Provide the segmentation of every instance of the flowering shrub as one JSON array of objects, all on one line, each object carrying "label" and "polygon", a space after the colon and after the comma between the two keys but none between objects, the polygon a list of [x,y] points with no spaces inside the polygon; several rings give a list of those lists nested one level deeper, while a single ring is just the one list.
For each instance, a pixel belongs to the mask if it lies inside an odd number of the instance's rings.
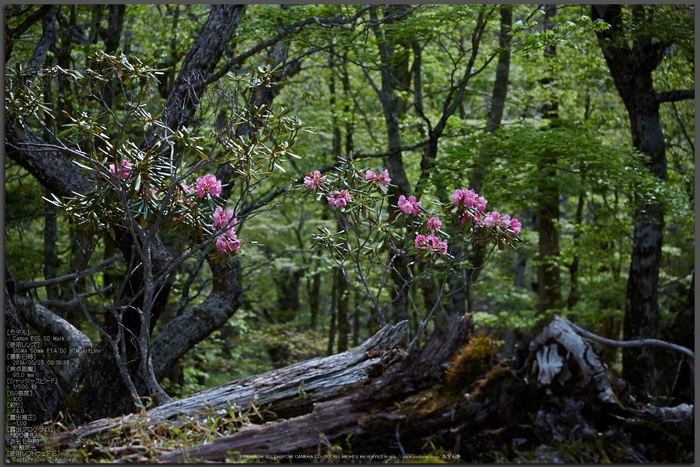
[{"label": "flowering shrub", "polygon": [[[385,323],[382,310],[389,306],[395,298],[383,306],[379,305],[382,292],[392,287],[384,287],[384,278],[376,288],[369,283],[371,267],[379,268],[379,277],[386,278],[387,271],[392,271],[393,290],[410,290],[413,284],[423,276],[429,274],[437,261],[446,261],[448,270],[466,260],[467,250],[461,245],[474,243],[485,244],[490,242],[501,249],[518,241],[521,226],[518,220],[494,212],[484,213],[487,200],[472,190],[458,189],[453,192],[452,203],[433,203],[441,209],[443,215],[436,215],[425,209],[415,195],[401,194],[391,214],[387,212],[390,181],[387,169],[378,174],[371,170],[359,170],[355,168],[356,161],[348,160],[325,177],[319,172],[310,173],[304,178],[305,191],[321,199],[325,197],[333,215],[343,229],[334,233],[324,227],[319,228],[320,233],[314,236],[316,246],[320,245],[327,250],[350,284],[365,294],[372,302],[381,322]],[[400,257],[420,259],[421,268],[415,276],[412,270],[415,260],[399,267],[397,262]],[[425,317],[421,316],[420,332],[434,312],[435,308]],[[442,230],[444,225],[449,225],[450,233]],[[388,248],[388,259],[381,258]],[[468,217],[473,221],[466,223]]]}]

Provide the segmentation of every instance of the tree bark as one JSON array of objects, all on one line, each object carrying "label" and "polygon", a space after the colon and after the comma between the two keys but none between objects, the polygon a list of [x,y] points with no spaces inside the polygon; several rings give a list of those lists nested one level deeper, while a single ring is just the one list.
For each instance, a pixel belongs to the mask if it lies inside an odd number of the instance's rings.
[{"label": "tree bark", "polygon": [[6,50],[5,57],[5,64],[9,61],[13,50],[14,44],[30,27],[40,19],[45,17],[54,6],[52,5],[42,5],[24,20],[21,24],[14,28],[9,29],[6,22],[5,49]]},{"label": "tree bark", "polygon": [[[597,33],[599,44],[620,96],[625,105],[630,119],[633,147],[650,157],[645,165],[652,175],[662,180],[667,178],[667,165],[664,136],[662,130],[659,112],[660,94],[654,91],[652,73],[664,58],[664,51],[669,44],[645,34],[644,23],[654,19],[648,17],[643,6],[632,6],[639,33],[630,41],[620,39],[627,29],[622,18],[622,5],[594,5],[592,9],[592,19],[604,19],[611,26],[608,30]],[[646,202],[636,210],[631,260],[628,278],[624,323],[624,339],[658,338],[664,327],[658,309],[658,280],[662,254],[664,216],[660,203]],[[674,379],[669,375],[678,364],[665,358],[656,358],[649,348],[623,349],[623,377],[629,381],[638,397],[665,396]]]}]

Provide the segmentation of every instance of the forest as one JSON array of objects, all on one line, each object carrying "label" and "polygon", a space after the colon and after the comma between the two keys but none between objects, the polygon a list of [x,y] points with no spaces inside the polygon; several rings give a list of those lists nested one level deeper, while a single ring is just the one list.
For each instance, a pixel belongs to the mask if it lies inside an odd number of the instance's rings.
[{"label": "forest", "polygon": [[4,259],[6,463],[321,462],[325,463],[468,462],[694,462],[694,262],[695,202],[694,5],[444,4],[236,4],[44,5],[5,5],[5,242]]}]

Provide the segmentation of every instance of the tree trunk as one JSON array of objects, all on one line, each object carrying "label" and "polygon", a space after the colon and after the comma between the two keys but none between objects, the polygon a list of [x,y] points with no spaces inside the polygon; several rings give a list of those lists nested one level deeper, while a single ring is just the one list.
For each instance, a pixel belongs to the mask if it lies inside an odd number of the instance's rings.
[{"label": "tree trunk", "polygon": [[[578,289],[579,255],[576,253],[569,267],[570,277],[570,292],[567,301],[567,307],[570,311],[580,299]],[[578,246],[578,241],[580,237],[580,229],[582,225],[582,218],[585,201],[585,191],[581,190],[579,194],[576,211],[574,218],[574,228],[576,229],[573,235],[572,242],[574,250],[576,250]]]},{"label": "tree trunk", "polygon": [[333,348],[334,346],[336,330],[337,305],[338,297],[338,282],[339,272],[336,267],[333,270],[333,282],[331,296],[330,317],[330,324],[328,334],[328,342],[326,354],[330,356],[334,354]]},{"label": "tree trunk", "polygon": [[278,417],[291,418],[310,412],[316,403],[340,397],[366,384],[368,380],[383,374],[386,368],[401,357],[401,353],[394,350],[404,336],[407,324],[405,322],[394,326],[388,325],[357,348],[325,358],[316,358],[280,369],[241,379],[147,411],[143,415],[135,414],[119,419],[103,419],[80,427],[72,431],[54,435],[49,442],[54,446],[72,446],[87,438],[95,437],[99,439],[110,436],[110,429],[134,422],[139,424],[146,419],[150,425],[170,421],[176,425],[189,422],[191,417],[206,418],[208,412],[226,409],[233,404],[248,412],[254,404],[260,407],[266,407]]},{"label": "tree trunk", "polygon": [[275,315],[279,323],[286,323],[291,321],[296,317],[300,310],[301,306],[299,291],[301,280],[305,273],[305,269],[300,269],[294,270],[290,267],[282,267],[274,281],[277,286],[278,292],[277,309]]},{"label": "tree trunk", "polygon": [[[622,34],[627,34],[620,5],[597,5],[592,7],[592,19],[602,19],[611,25],[610,29],[597,33],[600,46],[616,86],[629,114],[633,144],[636,149],[650,157],[644,166],[656,177],[664,181],[667,176],[667,164],[664,139],[659,112],[659,102],[691,98],[693,94],[668,92],[660,94],[654,91],[652,73],[663,59],[664,51],[669,45],[645,34],[646,28],[643,24],[654,20],[645,13],[644,6],[632,6],[639,33],[630,41],[621,41]],[[664,328],[658,309],[658,280],[662,254],[664,217],[660,203],[646,202],[635,212],[632,252],[628,279],[624,323],[624,339],[659,338]],[[638,397],[665,396],[673,383],[673,374],[678,363],[664,358],[657,358],[649,348],[623,349],[623,375],[632,385]],[[675,329],[669,331],[670,336],[686,330]]]},{"label": "tree trunk", "polygon": [[[556,225],[560,217],[559,198],[559,189],[556,181],[557,173],[557,155],[554,151],[542,155],[538,165],[537,227],[539,239],[538,244],[539,248],[538,285],[539,300],[537,305],[537,309],[541,317],[548,309],[557,309],[562,307],[561,282],[561,276],[558,260],[560,255],[559,244],[559,233]],[[556,125],[555,121],[558,117],[558,103],[555,99],[544,104],[540,109],[542,117],[551,120],[550,126]],[[555,4],[544,5],[545,12],[544,31],[552,30],[553,25],[550,19],[557,14],[557,7]],[[556,45],[550,45],[545,48],[545,56],[552,57],[556,55]],[[540,80],[541,85],[549,85],[555,80],[550,75]]]}]

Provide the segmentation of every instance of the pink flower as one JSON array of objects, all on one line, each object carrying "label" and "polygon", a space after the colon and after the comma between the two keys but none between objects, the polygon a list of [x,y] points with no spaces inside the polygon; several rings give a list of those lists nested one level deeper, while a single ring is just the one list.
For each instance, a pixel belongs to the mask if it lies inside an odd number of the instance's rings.
[{"label": "pink flower", "polygon": [[513,230],[513,235],[515,236],[519,235],[519,234],[521,230],[521,222],[516,219],[511,219],[509,223],[509,227]]},{"label": "pink flower", "polygon": [[431,233],[426,237],[422,235],[417,235],[415,242],[416,249],[432,252],[436,252],[441,255],[445,255],[447,251],[447,240],[440,241],[438,237]]},{"label": "pink flower", "polygon": [[487,199],[486,201],[485,198],[481,197],[478,197],[475,202],[477,209],[481,212],[483,212],[487,203]]},{"label": "pink flower", "polygon": [[318,170],[312,173],[308,173],[306,177],[304,178],[304,182],[305,186],[309,188],[314,187],[320,187],[326,182],[327,176],[321,177],[321,174]]},{"label": "pink flower", "polygon": [[391,181],[388,175],[388,171],[384,170],[378,177],[372,170],[367,170],[366,175],[366,180],[374,183],[378,183],[386,187],[388,187]]},{"label": "pink flower", "polygon": [[[212,227],[214,230],[218,226],[225,227],[234,226],[238,220],[232,216],[234,215],[233,209],[228,209],[224,215],[223,208],[219,206],[216,209],[214,213],[214,221]],[[229,229],[226,233],[233,231],[233,229]]]},{"label": "pink flower", "polygon": [[501,217],[498,212],[494,211],[495,212],[489,212],[484,215],[483,223],[485,227],[498,227],[501,223]]},{"label": "pink flower", "polygon": [[420,212],[421,203],[416,200],[415,196],[410,196],[407,200],[404,195],[401,195],[398,201],[398,206],[401,211],[407,214],[411,214],[416,217]]},{"label": "pink flower", "polygon": [[458,189],[453,193],[452,199],[454,204],[461,205],[471,209],[475,205],[477,200],[477,195],[472,189],[468,190]]},{"label": "pink flower", "polygon": [[[216,248],[220,251],[226,253],[232,253],[240,248],[240,240],[236,237],[235,232],[231,235],[225,235],[223,234],[218,236],[216,242]],[[228,232],[230,232],[234,229],[232,229]]]},{"label": "pink flower", "polygon": [[221,185],[221,181],[217,180],[215,176],[211,174],[208,174],[203,177],[196,180],[197,188],[196,193],[200,198],[205,196],[207,192],[214,196],[219,196],[222,190]]},{"label": "pink flower", "polygon": [[344,190],[340,191],[332,191],[329,197],[327,198],[330,205],[337,207],[343,207],[347,205],[352,200],[348,190]]},{"label": "pink flower", "polygon": [[[128,160],[124,160],[120,166],[119,171],[119,177],[122,179],[126,179],[131,175],[131,170],[130,170],[133,166]],[[115,164],[109,164],[109,170],[111,173],[116,175],[116,168]]]},{"label": "pink flower", "polygon": [[434,216],[428,220],[427,225],[428,229],[433,230],[437,230],[441,228],[442,224],[438,217]]}]

